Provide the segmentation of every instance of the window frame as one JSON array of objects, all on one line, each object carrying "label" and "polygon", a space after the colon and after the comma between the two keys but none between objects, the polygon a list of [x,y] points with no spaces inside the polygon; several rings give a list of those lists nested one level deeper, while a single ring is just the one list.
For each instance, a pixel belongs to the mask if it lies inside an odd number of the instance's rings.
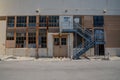
[{"label": "window frame", "polygon": [[59,16],[50,15],[52,16],[48,16],[48,26],[51,27],[59,27]]},{"label": "window frame", "polygon": [[29,30],[28,35],[28,48],[36,48],[36,31],[30,32]]},{"label": "window frame", "polygon": [[39,27],[46,27],[47,25],[47,16],[39,16]]},{"label": "window frame", "polygon": [[39,48],[47,48],[47,30],[45,29],[39,29],[39,36],[38,37],[39,41],[38,42]]},{"label": "window frame", "polygon": [[27,27],[27,16],[17,16],[16,23],[16,27]]},{"label": "window frame", "polygon": [[37,20],[36,16],[28,16],[28,27],[36,27],[36,20],[37,22],[36,18]]},{"label": "window frame", "polygon": [[93,16],[93,26],[96,27],[103,27],[104,25],[104,16]]},{"label": "window frame", "polygon": [[[14,40],[14,31],[8,31],[6,32],[6,40]],[[13,33],[10,35],[10,34],[9,34],[9,37],[8,37],[8,33]],[[13,35],[11,36],[11,35]]]},{"label": "window frame", "polygon": [[[15,16],[8,16],[7,19],[7,27],[12,28],[14,28],[15,24]],[[11,20],[12,20],[12,21],[11,22]]]},{"label": "window frame", "polygon": [[17,32],[16,35],[16,48],[26,48],[26,32]]}]

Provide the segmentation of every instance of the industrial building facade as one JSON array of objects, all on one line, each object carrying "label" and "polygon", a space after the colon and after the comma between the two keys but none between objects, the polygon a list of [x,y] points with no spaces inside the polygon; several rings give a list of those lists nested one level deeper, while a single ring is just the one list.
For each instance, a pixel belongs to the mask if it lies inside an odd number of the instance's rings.
[{"label": "industrial building facade", "polygon": [[[1,4],[0,19],[0,54],[7,55],[28,56],[49,57],[68,57],[72,58],[74,56],[79,56],[85,53],[89,56],[100,55],[104,55],[108,53],[111,55],[120,55],[120,36],[119,38],[120,30],[120,10],[118,4],[119,6],[120,1],[118,0],[91,0],[91,2],[88,0],[87,1],[81,0],[74,0],[76,1],[68,0],[51,0],[50,2],[47,0],[41,0],[31,1],[27,2],[27,0],[25,1],[13,0],[9,1],[5,0],[2,0],[0,3]],[[93,2],[94,2],[99,5],[93,5],[92,1]],[[57,4],[58,6],[55,5]]]}]

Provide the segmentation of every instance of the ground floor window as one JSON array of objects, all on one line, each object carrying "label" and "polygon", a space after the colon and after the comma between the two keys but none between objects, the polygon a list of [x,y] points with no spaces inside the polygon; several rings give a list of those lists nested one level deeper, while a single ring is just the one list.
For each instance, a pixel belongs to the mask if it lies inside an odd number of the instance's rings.
[{"label": "ground floor window", "polygon": [[47,32],[46,29],[40,29],[39,32],[39,48],[46,48],[47,46],[47,40],[46,36]]},{"label": "ground floor window", "polygon": [[24,32],[20,33],[22,32],[17,32],[16,35],[16,48],[25,48],[26,46],[26,33]]},{"label": "ground floor window", "polygon": [[36,48],[36,32],[34,31],[32,32],[28,32],[28,47],[31,48]]},{"label": "ground floor window", "polygon": [[7,40],[14,40],[14,31],[9,32],[11,31],[7,31],[6,36]]}]

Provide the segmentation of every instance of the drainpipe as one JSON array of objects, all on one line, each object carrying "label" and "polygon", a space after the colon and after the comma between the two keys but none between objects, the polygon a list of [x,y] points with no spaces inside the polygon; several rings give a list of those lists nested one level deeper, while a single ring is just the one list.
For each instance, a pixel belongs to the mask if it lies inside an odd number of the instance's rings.
[{"label": "drainpipe", "polygon": [[[36,53],[35,58],[38,59],[39,58],[38,47],[38,38],[39,32],[38,34],[39,29],[37,24],[36,31]],[[38,10],[37,8],[35,12],[38,13],[38,17],[36,18],[39,18],[40,14],[40,9],[38,7]]]}]

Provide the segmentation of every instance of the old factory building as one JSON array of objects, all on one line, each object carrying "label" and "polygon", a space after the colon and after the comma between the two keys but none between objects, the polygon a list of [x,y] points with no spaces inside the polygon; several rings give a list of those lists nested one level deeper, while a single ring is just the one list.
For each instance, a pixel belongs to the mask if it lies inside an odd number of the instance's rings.
[{"label": "old factory building", "polygon": [[109,53],[111,56],[116,55],[120,56],[120,0],[0,0],[0,55],[8,55],[23,56],[27,56],[48,57],[66,57],[70,58],[77,59],[82,55],[85,54],[89,56],[102,55],[106,55]]}]

